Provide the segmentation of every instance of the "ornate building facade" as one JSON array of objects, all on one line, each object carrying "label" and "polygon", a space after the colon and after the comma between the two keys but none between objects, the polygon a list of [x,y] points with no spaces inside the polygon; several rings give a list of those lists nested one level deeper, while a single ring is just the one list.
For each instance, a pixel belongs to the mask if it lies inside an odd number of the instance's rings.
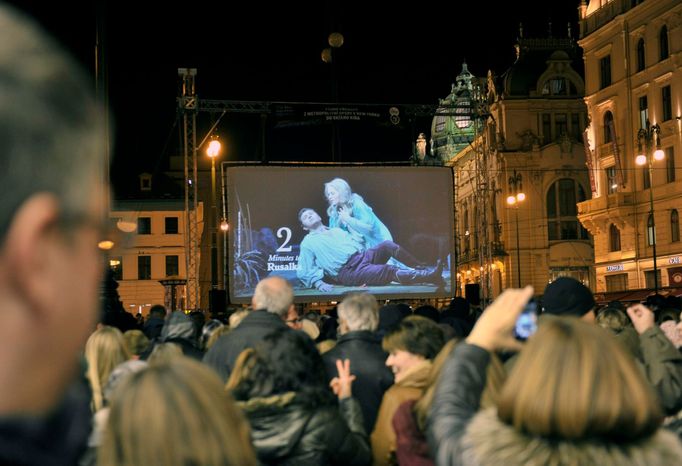
[{"label": "ornate building facade", "polygon": [[593,250],[591,238],[577,220],[577,202],[588,199],[590,191],[582,139],[582,132],[586,124],[581,54],[569,32],[564,38],[518,39],[516,62],[498,79],[489,71],[487,79],[475,78],[464,66],[449,96],[441,101],[442,111],[437,112],[432,125],[432,150],[455,170],[457,269],[458,285],[463,296],[472,284],[485,300],[495,298],[504,288],[532,284],[540,294],[548,282],[563,274],[573,276],[589,286],[593,286]]},{"label": "ornate building facade", "polygon": [[[635,1],[627,0],[593,0],[581,6],[580,37],[579,44],[583,48],[586,80],[585,101],[590,122],[586,151],[590,170],[592,197],[578,205],[580,221],[594,237],[595,253],[596,292],[605,292],[659,288],[682,284],[682,243],[680,237],[679,216],[682,211],[682,134],[682,4],[679,0]],[[655,160],[653,152],[661,148],[663,160]],[[645,163],[641,168],[634,161],[640,153]]]}]

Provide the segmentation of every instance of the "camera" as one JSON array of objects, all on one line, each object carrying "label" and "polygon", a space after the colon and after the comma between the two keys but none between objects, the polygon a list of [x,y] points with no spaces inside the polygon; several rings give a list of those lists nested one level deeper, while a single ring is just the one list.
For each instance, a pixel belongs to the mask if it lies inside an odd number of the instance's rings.
[{"label": "camera", "polygon": [[517,319],[514,329],[514,335],[517,340],[524,341],[532,335],[534,334],[537,329],[537,302],[532,298],[526,305],[524,309]]}]

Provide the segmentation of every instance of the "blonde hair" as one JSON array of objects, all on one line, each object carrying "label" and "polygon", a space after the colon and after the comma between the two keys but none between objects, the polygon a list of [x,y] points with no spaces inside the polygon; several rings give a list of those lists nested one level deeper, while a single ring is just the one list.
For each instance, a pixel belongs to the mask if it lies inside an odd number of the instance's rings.
[{"label": "blonde hair", "polygon": [[534,435],[572,439],[598,438],[619,441],[643,438],[652,434],[658,427],[662,419],[661,409],[656,397],[629,355],[598,326],[575,319],[551,318],[544,321],[537,332],[524,348],[502,391],[498,405],[498,415],[501,420],[524,432]]},{"label": "blonde hair", "polygon": [[91,407],[93,411],[99,411],[104,405],[103,389],[115,367],[131,358],[124,341],[123,335],[118,328],[107,326],[103,326],[91,334],[86,343],[85,350],[85,358],[87,362],[87,368],[86,377],[90,384],[92,392],[92,398]]},{"label": "blonde hair", "polygon": [[[434,359],[428,379],[427,384],[422,395],[413,407],[419,429],[424,433],[426,426],[426,420],[432,404],[438,379],[445,363],[454,349],[461,341],[459,338],[454,338],[446,342],[442,349]],[[491,361],[487,368],[486,383],[481,399],[481,408],[494,407],[505,379],[505,370],[499,358],[496,354],[491,354]]]},{"label": "blonde hair", "polygon": [[150,364],[157,364],[169,363],[183,356],[182,348],[177,343],[166,342],[168,343],[157,343],[146,361]]},{"label": "blonde hair", "polygon": [[256,458],[251,442],[248,424],[230,395],[224,389],[218,376],[202,364],[187,357],[181,357],[170,363],[161,363],[129,376],[114,393],[111,403],[111,409],[98,454],[98,466],[176,466],[197,465],[207,466],[246,465],[256,465]]},{"label": "blonde hair", "polygon": [[148,348],[150,341],[149,339],[141,330],[133,329],[127,331],[123,333],[124,342],[129,354],[139,356]]}]

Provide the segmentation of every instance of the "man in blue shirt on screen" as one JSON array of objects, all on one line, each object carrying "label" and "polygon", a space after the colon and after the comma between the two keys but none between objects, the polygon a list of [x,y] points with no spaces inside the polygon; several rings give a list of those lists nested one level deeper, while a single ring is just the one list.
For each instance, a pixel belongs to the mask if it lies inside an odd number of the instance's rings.
[{"label": "man in blue shirt on screen", "polygon": [[443,285],[442,264],[439,260],[435,267],[424,269],[403,269],[387,263],[392,257],[410,267],[416,267],[420,265],[419,261],[402,247],[392,241],[384,241],[373,247],[365,250],[360,242],[347,232],[339,228],[330,228],[324,225],[316,211],[310,208],[304,208],[299,211],[298,218],[302,226],[308,233],[301,242],[297,273],[298,277],[306,287],[315,288],[323,292],[330,292],[334,287],[329,281],[342,286],[385,285],[395,282],[402,284],[426,283],[439,286]]}]

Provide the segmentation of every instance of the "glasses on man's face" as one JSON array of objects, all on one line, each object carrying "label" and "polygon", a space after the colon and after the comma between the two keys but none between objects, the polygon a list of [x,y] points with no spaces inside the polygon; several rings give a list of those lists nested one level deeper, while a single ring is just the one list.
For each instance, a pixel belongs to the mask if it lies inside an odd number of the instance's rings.
[{"label": "glasses on man's face", "polygon": [[71,232],[76,229],[84,227],[94,230],[97,234],[97,241],[96,245],[98,249],[104,252],[110,250],[115,246],[117,238],[120,238],[120,233],[110,219],[100,218],[94,215],[85,213],[63,213],[59,216],[58,225],[61,230],[65,232]]}]

